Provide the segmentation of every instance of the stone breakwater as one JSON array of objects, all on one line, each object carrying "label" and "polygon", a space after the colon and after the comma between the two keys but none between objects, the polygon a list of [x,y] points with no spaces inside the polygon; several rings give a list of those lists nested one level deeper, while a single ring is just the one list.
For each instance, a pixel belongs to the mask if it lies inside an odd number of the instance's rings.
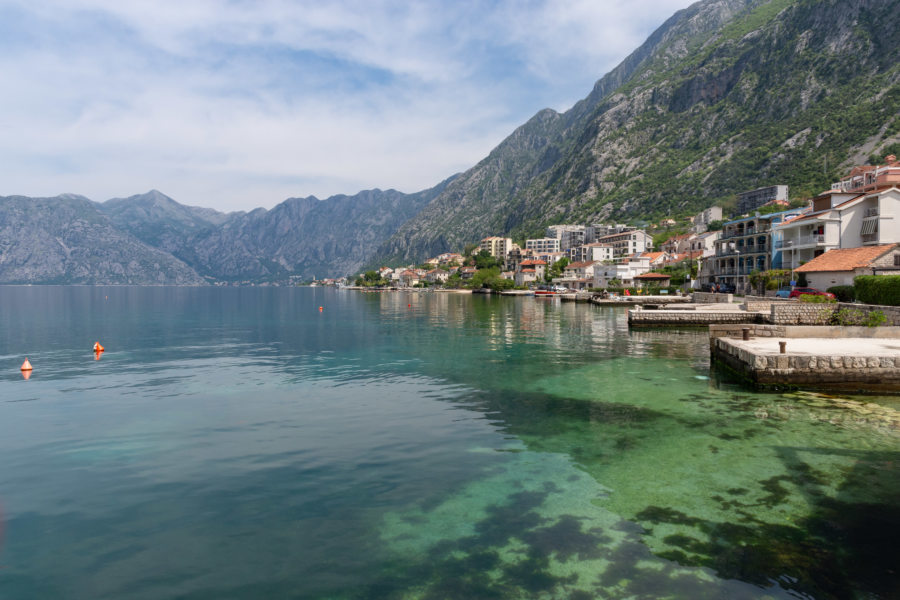
[{"label": "stone breakwater", "polygon": [[[710,330],[711,355],[713,362],[725,365],[753,384],[765,387],[789,387],[832,388],[871,391],[900,391],[900,327],[779,326],[775,325],[752,325],[748,327],[736,327],[732,325],[711,325]],[[748,329],[749,340],[742,340],[743,329]],[[785,351],[781,353],[781,343]]]}]

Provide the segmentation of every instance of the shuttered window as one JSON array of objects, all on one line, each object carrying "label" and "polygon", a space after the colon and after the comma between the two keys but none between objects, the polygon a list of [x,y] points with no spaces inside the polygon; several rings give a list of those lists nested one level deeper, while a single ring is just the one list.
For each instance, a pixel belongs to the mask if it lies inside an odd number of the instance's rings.
[{"label": "shuttered window", "polygon": [[862,226],[861,235],[869,235],[874,234],[877,230],[878,219],[870,219],[868,220],[864,220]]}]

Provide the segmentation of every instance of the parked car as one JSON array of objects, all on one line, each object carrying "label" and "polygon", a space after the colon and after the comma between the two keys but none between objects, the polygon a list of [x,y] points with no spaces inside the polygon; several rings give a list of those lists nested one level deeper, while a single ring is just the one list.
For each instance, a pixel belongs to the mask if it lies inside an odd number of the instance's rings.
[{"label": "parked car", "polygon": [[788,297],[791,298],[795,298],[799,297],[803,295],[807,295],[826,296],[832,299],[835,299],[835,295],[831,293],[819,290],[815,288],[805,287],[798,287],[791,291]]},{"label": "parked car", "polygon": [[775,293],[775,297],[782,298],[786,299],[790,297],[790,295],[793,290],[792,286],[781,286]]}]

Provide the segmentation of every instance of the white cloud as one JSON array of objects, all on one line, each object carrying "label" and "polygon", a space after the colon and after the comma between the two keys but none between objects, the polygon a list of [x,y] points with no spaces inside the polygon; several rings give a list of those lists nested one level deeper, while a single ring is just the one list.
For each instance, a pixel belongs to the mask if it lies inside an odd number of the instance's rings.
[{"label": "white cloud", "polygon": [[562,110],[588,93],[593,82],[635,48],[659,24],[687,1],[613,3],[578,0],[495,4],[416,2],[217,2],[206,0],[176,3],[99,0],[0,3],[0,76],[7,91],[0,96],[0,194],[51,195],[69,190],[100,200],[158,188],[182,202],[229,210],[271,206],[288,196],[352,193],[371,186],[416,192],[476,163],[517,126],[546,105]]}]

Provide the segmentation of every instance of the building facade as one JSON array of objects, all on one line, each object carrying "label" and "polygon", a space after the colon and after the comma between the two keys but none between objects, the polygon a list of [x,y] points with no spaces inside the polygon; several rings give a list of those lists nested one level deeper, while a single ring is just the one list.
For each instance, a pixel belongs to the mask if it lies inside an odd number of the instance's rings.
[{"label": "building facade", "polygon": [[738,195],[738,214],[744,214],[754,210],[770,202],[777,201],[787,202],[788,198],[788,185],[774,185],[743,192]]},{"label": "building facade", "polygon": [[483,251],[487,251],[492,256],[502,261],[505,260],[507,254],[512,247],[513,243],[511,238],[505,238],[492,236],[483,239],[478,248]]},{"label": "building facade", "polygon": [[652,241],[652,237],[643,230],[632,230],[603,236],[598,239],[597,243],[613,247],[615,257],[619,257],[646,252],[652,250],[653,246]]},{"label": "building facade", "polygon": [[525,242],[527,250],[531,250],[535,253],[558,252],[560,251],[560,240],[555,237],[544,237],[546,238],[528,239]]},{"label": "building facade", "polygon": [[763,271],[783,268],[782,252],[772,241],[772,229],[787,219],[799,216],[803,209],[795,209],[777,213],[743,218],[725,223],[720,238],[715,241],[715,254],[707,259],[710,266],[703,274],[711,278],[711,283],[734,286],[739,293],[749,287],[749,275],[755,271]]}]

